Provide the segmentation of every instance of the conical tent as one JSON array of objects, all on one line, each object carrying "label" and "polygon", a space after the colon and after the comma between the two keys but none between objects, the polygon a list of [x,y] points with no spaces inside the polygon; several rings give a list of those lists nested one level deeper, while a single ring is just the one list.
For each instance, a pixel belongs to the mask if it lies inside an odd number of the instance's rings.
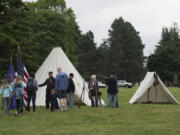
[{"label": "conical tent", "polygon": [[[48,77],[48,72],[51,71],[53,72],[54,76],[57,74],[57,68],[60,67],[62,68],[63,72],[68,73],[66,74],[73,73],[74,75],[74,81],[76,89],[75,92],[75,100],[78,102],[82,94],[81,102],[89,106],[91,105],[91,102],[89,98],[88,92],[88,88],[84,80],[74,66],[70,61],[64,52],[61,47],[55,47],[51,52],[44,62],[40,67],[36,73],[35,76],[39,84],[44,82]],[[42,87],[40,87],[37,92],[37,96],[36,103],[37,106],[45,106],[45,102],[46,86]],[[102,103],[104,103],[103,100]]]},{"label": "conical tent", "polygon": [[141,82],[140,86],[137,90],[133,96],[130,100],[129,102],[130,104],[139,103],[168,103],[179,104],[179,103],[175,98],[170,92],[168,89],[163,83],[159,77],[155,72],[148,72],[145,77],[143,81]]}]

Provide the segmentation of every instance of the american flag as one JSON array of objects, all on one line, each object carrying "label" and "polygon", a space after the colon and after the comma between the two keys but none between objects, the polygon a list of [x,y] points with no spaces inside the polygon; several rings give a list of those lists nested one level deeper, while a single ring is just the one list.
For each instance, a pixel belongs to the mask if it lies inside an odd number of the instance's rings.
[{"label": "american flag", "polygon": [[26,84],[29,77],[29,75],[27,71],[21,56],[19,48],[18,49],[17,64],[17,69],[16,76],[19,75],[23,78],[24,93],[23,99],[24,101],[24,107],[26,108],[27,107],[27,103],[28,99],[27,94]]}]

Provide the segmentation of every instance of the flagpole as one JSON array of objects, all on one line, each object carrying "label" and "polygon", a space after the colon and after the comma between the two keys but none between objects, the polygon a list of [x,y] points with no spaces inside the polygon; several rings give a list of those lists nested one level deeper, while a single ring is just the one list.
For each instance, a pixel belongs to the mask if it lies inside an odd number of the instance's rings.
[{"label": "flagpole", "polygon": [[18,62],[18,50],[19,46],[18,44],[17,53],[17,64]]},{"label": "flagpole", "polygon": [[18,52],[21,56],[21,53],[19,45],[18,44],[17,55],[17,64],[18,62]]}]

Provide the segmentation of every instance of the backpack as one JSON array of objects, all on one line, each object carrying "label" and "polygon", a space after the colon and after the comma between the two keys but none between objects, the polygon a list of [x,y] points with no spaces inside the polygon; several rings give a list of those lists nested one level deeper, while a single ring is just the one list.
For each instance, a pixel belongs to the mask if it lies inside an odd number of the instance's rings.
[{"label": "backpack", "polygon": [[24,94],[24,90],[22,89],[20,84],[16,85],[15,84],[15,89],[14,90],[16,99],[21,99],[23,94]]},{"label": "backpack", "polygon": [[37,90],[37,88],[34,82],[34,79],[28,79],[27,84],[27,91],[30,92],[36,92]]}]

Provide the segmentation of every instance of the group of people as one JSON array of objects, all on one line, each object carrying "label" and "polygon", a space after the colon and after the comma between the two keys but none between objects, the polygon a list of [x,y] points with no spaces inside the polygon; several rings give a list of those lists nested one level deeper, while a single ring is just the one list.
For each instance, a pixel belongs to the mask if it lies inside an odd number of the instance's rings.
[{"label": "group of people", "polygon": [[[118,100],[117,96],[118,90],[117,78],[115,73],[111,73],[108,80],[107,81],[108,88],[107,90],[108,96],[107,94],[107,99],[106,108],[108,108],[112,102],[112,107],[115,108],[119,107],[118,106]],[[88,84],[89,92],[89,96],[91,100],[91,106],[93,107],[97,107],[102,105],[101,101],[101,97],[102,93],[100,92],[99,91],[98,81],[96,81],[96,75],[92,75],[91,78],[91,79]]]},{"label": "group of people", "polygon": [[[0,95],[1,93],[3,98],[2,100],[5,114],[8,115],[9,113],[10,107],[12,103],[11,98],[13,96],[15,97],[16,107],[16,111],[15,116],[18,116],[23,114],[24,103],[23,96],[27,95],[27,104],[26,109],[29,113],[30,111],[30,104],[32,100],[33,112],[35,112],[36,108],[36,93],[38,89],[38,87],[42,87],[46,85],[47,85],[46,92],[46,109],[50,109],[51,112],[53,112],[57,109],[60,109],[60,111],[64,111],[63,110],[67,111],[67,99],[69,102],[69,107],[72,108],[74,107],[74,96],[75,86],[73,81],[73,77],[74,77],[73,73],[70,73],[69,76],[65,73],[62,72],[62,68],[58,68],[58,73],[56,76],[56,80],[53,76],[53,72],[49,72],[49,78],[42,84],[38,85],[38,83],[33,73],[30,73],[29,78],[27,81],[26,85],[27,93],[24,93],[24,88],[23,81],[21,76],[17,75],[15,80],[13,84],[9,84],[8,80],[6,79],[2,80],[0,91]],[[57,97],[58,99],[59,97],[59,105],[58,102]]]},{"label": "group of people", "polygon": [[[62,112],[63,111],[67,111],[68,109],[67,104],[67,100],[69,104],[69,108],[73,108],[74,106],[74,99],[75,85],[73,79],[74,76],[73,73],[70,73],[69,76],[65,73],[63,72],[61,67],[57,68],[58,73],[54,79],[53,74],[53,72],[48,72],[49,76],[45,81],[44,83],[38,85],[38,83],[36,79],[35,80],[35,76],[32,72],[30,75],[26,85],[27,93],[24,93],[24,87],[22,77],[18,75],[15,80],[14,84],[9,84],[7,79],[3,80],[1,86],[0,90],[0,94],[2,94],[3,100],[4,111],[7,115],[9,114],[10,106],[10,98],[11,96],[15,96],[16,102],[16,113],[13,115],[17,116],[22,115],[24,106],[23,101],[23,96],[27,94],[27,105],[26,109],[29,113],[30,111],[30,102],[32,101],[33,108],[33,112],[35,112],[36,106],[35,101],[36,103],[36,93],[39,87],[47,86],[46,91],[46,99],[45,103],[46,105],[46,109],[50,109],[51,112],[53,112],[57,109],[58,109]],[[108,108],[109,107],[111,102],[113,103],[113,108],[114,108],[118,107],[117,96],[118,90],[117,83],[116,74],[112,73],[111,72],[110,77],[107,81],[108,88],[107,92],[108,94],[106,107]],[[89,97],[91,101],[91,106],[93,107],[97,107],[102,105],[101,101],[101,97],[102,93],[100,92],[99,91],[98,83],[96,80],[96,76],[92,75],[90,80],[88,84],[89,92]],[[57,97],[59,100],[59,105],[58,102]]]}]

